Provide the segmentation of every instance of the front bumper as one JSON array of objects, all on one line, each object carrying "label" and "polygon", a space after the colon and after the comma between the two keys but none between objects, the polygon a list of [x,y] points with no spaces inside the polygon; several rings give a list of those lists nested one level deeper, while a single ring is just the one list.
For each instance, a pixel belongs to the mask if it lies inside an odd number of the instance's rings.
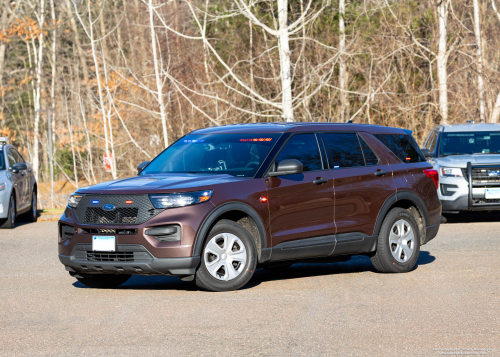
[{"label": "front bumper", "polygon": [[467,179],[463,177],[439,177],[440,185],[438,191],[438,195],[442,205],[442,211],[446,212],[471,211],[500,210],[500,200],[485,200],[485,191],[487,187],[483,187],[476,184],[472,187],[472,192],[469,191],[469,183]]},{"label": "front bumper", "polygon": [[91,244],[77,244],[74,248],[70,256],[63,255],[59,255],[59,259],[70,273],[101,274],[125,274],[148,275],[166,275],[181,276],[194,275],[198,266],[200,261],[200,257],[166,258],[156,258],[144,247],[140,245],[128,244],[120,244],[115,252],[111,252],[107,253],[103,252],[98,253],[92,252],[92,248]]}]

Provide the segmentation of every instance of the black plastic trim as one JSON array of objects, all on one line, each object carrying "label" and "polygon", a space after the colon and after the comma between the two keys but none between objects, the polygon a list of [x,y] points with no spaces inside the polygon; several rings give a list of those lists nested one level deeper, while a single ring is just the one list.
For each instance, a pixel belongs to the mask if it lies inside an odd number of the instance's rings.
[{"label": "black plastic trim", "polygon": [[[204,241],[213,225],[216,220],[223,214],[230,211],[241,211],[249,215],[253,219],[257,226],[259,233],[261,244],[261,249],[267,247],[266,230],[264,225],[258,213],[249,205],[241,202],[227,202],[217,207],[209,213],[200,226],[197,233],[193,249],[193,256],[200,256]],[[259,254],[259,263],[265,261],[263,254]]]},{"label": "black plastic trim", "polygon": [[437,234],[441,223],[442,217],[443,216],[440,216],[436,224],[426,227],[426,237],[424,242],[423,245],[427,244],[429,241],[436,237]]},{"label": "black plastic trim", "polygon": [[332,254],[336,245],[335,235],[330,235],[328,236],[318,237],[302,239],[289,242],[286,242],[279,244],[272,248],[271,261],[291,260],[296,259],[314,257],[326,257]]},{"label": "black plastic trim", "polygon": [[70,256],[59,255],[60,262],[65,265],[67,270],[89,274],[100,274],[104,273],[146,275],[169,275],[178,276],[191,275],[195,274],[197,268],[200,262],[200,256],[177,258],[152,258],[152,262],[116,262],[86,261],[72,260]]},{"label": "black plastic trim", "polygon": [[429,221],[428,209],[423,201],[417,194],[410,191],[405,190],[401,190],[394,193],[389,196],[384,203],[381,208],[378,215],[374,229],[373,235],[378,235],[383,221],[389,210],[396,202],[403,200],[408,200],[415,204],[423,218],[423,222],[424,226],[428,226],[430,222]]},{"label": "black plastic trim", "polygon": [[348,233],[311,238],[307,238],[279,244],[272,248],[272,252],[270,261],[277,261],[294,260],[308,258],[318,258],[342,255],[367,253],[375,251],[378,235],[371,236],[358,232]]}]

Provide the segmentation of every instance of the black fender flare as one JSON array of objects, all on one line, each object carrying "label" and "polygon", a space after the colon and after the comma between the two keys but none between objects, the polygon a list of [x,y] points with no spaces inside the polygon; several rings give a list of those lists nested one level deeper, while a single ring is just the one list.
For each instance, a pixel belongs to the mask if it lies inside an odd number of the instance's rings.
[{"label": "black fender flare", "polygon": [[383,221],[389,210],[393,205],[399,201],[406,200],[411,201],[417,208],[422,217],[424,226],[425,227],[429,226],[429,219],[428,210],[425,204],[421,198],[415,193],[411,191],[405,190],[401,190],[403,191],[398,191],[390,195],[386,200],[382,206],[377,217],[376,223],[374,228],[373,235],[378,235],[380,231]]},{"label": "black fender flare", "polygon": [[[261,243],[261,249],[267,248],[266,229],[258,213],[250,206],[242,202],[232,202],[227,202],[217,207],[209,213],[200,226],[196,235],[193,251],[193,256],[200,256],[205,238],[208,234],[214,223],[219,217],[225,213],[232,211],[242,211],[252,218],[257,226]],[[260,252],[258,252],[258,253],[260,257]]]}]

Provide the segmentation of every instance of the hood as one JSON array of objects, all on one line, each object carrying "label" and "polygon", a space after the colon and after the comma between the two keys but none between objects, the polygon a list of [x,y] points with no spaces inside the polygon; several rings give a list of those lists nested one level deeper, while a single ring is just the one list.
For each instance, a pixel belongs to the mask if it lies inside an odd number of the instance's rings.
[{"label": "hood", "polygon": [[436,158],[434,159],[436,164],[443,166],[453,167],[466,168],[469,161],[474,165],[500,165],[500,154],[481,154],[479,155],[454,155]]},{"label": "hood", "polygon": [[184,192],[210,189],[212,186],[230,182],[244,181],[250,179],[243,177],[235,177],[230,175],[204,174],[157,174],[153,175],[146,175],[104,182],[95,185],[79,188],[78,192],[84,194],[121,194],[126,193],[130,194],[149,193],[161,193]]}]

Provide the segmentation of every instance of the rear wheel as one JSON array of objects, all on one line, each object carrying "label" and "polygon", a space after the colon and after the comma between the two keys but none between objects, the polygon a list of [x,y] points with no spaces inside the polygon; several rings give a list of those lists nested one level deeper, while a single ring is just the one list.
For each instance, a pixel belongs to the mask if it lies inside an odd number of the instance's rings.
[{"label": "rear wheel", "polygon": [[415,265],[418,259],[420,248],[420,234],[417,223],[414,217],[408,210],[400,208],[393,208],[387,215],[384,220],[379,234],[376,253],[370,258],[376,270],[380,272],[389,273],[398,273],[410,271]]},{"label": "rear wheel", "polygon": [[77,278],[78,281],[87,286],[92,288],[107,289],[115,288],[124,283],[131,277],[131,275],[123,274],[115,275],[117,274],[87,274],[85,277]]},{"label": "rear wheel", "polygon": [[2,220],[2,224],[1,224],[0,228],[9,229],[13,228],[15,227],[16,215],[16,204],[15,199],[13,194],[12,194],[9,200],[9,204],[7,212],[8,212],[7,218]]},{"label": "rear wheel", "polygon": [[27,222],[36,222],[37,220],[37,192],[33,190],[32,196],[30,210],[22,215],[23,220]]},{"label": "rear wheel", "polygon": [[220,220],[211,231],[203,247],[201,263],[196,274],[196,282],[197,286],[203,289],[211,291],[230,291],[238,289],[244,286],[252,278],[257,262],[257,254],[255,244],[249,232],[241,225],[235,222],[227,220]]}]

